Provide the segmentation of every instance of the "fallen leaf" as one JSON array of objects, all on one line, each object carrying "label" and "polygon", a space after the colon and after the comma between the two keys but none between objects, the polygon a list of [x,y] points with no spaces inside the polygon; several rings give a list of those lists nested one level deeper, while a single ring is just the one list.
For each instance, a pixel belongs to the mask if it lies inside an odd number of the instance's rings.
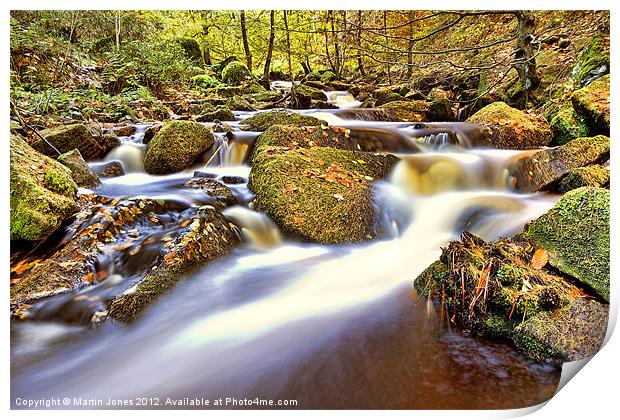
[{"label": "fallen leaf", "polygon": [[547,264],[549,259],[549,255],[547,251],[544,249],[541,248],[537,249],[532,258],[531,265],[533,268],[538,270],[542,268]]}]

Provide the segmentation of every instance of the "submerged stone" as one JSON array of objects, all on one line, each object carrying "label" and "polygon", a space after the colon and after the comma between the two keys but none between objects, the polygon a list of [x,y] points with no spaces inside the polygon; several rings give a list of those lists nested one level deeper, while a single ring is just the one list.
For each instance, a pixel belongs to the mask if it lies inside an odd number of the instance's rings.
[{"label": "submerged stone", "polygon": [[549,263],[560,271],[573,277],[592,289],[605,301],[609,302],[610,274],[610,190],[600,188],[582,187],[566,193],[554,207],[542,216],[528,225],[524,234],[528,238],[538,246],[545,249],[549,252]]}]

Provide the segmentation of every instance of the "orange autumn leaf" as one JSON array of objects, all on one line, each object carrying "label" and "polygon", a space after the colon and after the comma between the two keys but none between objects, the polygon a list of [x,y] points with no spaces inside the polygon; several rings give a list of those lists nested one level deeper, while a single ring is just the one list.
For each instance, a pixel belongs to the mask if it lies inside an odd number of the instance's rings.
[{"label": "orange autumn leaf", "polygon": [[548,253],[545,249],[539,248],[534,254],[532,258],[531,265],[532,267],[536,269],[540,269],[544,267],[548,262],[549,258],[549,254]]}]

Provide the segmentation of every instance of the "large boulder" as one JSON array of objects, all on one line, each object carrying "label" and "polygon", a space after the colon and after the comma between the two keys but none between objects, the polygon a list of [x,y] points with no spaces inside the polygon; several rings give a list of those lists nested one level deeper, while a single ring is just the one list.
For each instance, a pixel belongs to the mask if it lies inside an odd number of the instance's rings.
[{"label": "large boulder", "polygon": [[571,98],[574,108],[585,117],[591,130],[595,134],[600,134],[609,135],[610,129],[610,76],[608,75],[597,80],[585,87],[573,93]]},{"label": "large boulder", "polygon": [[296,86],[291,91],[291,102],[292,106],[296,109],[304,109],[311,108],[313,100],[316,101],[326,101],[327,99],[326,95],[319,89],[310,86],[305,84],[300,85]]},{"label": "large boulder", "polygon": [[549,254],[549,263],[560,271],[573,277],[588,286],[607,302],[609,301],[610,274],[610,190],[599,188],[583,187],[571,191],[565,194],[551,210],[527,226],[524,235],[538,246],[547,250]]},{"label": "large boulder", "polygon": [[294,149],[270,147],[266,146],[260,149],[255,157],[249,179],[249,187],[256,194],[255,205],[258,210],[266,212],[282,231],[303,238],[322,243],[336,243],[357,242],[375,238],[379,234],[375,225],[376,211],[372,199],[372,180],[386,177],[399,159],[391,155],[348,151],[324,147]]},{"label": "large boulder", "polygon": [[602,37],[598,36],[593,38],[591,42],[582,50],[573,68],[569,77],[569,81],[573,83],[578,87],[582,87],[587,85],[598,78],[610,72],[609,42]]},{"label": "large boulder", "polygon": [[205,127],[199,123],[188,121],[172,121],[166,123],[148,144],[144,160],[145,171],[151,174],[165,174],[177,172],[187,168],[204,152],[213,146],[214,140],[212,133]]},{"label": "large boulder", "polygon": [[518,160],[508,168],[509,174],[512,178],[514,188],[519,191],[532,192],[552,188],[572,169],[580,167],[603,163],[609,159],[610,151],[610,142],[608,137],[602,136],[575,139],[564,145],[555,148],[541,150]]},{"label": "large boulder", "polygon": [[413,122],[428,121],[426,114],[429,109],[429,103],[425,101],[412,101],[399,100],[386,103],[377,107],[377,109],[382,111],[386,116],[385,121]]},{"label": "large boulder", "polygon": [[96,173],[88,166],[77,149],[73,149],[71,152],[64,153],[56,159],[71,170],[71,175],[76,184],[81,187],[89,188],[96,187],[102,183]]},{"label": "large boulder", "polygon": [[548,113],[547,118],[553,132],[553,145],[562,145],[576,138],[585,137],[589,135],[589,129],[585,119],[582,115],[576,112],[571,102],[567,101],[556,106]]},{"label": "large boulder", "polygon": [[558,185],[558,191],[563,193],[582,187],[594,187],[609,188],[610,182],[610,171],[608,168],[601,165],[593,165],[586,167],[582,167],[571,169]]},{"label": "large boulder", "polygon": [[[414,282],[415,289],[421,294],[445,306],[449,318],[471,333],[483,336],[510,340],[530,357],[539,361],[562,363],[593,355],[602,345],[606,333],[608,305],[589,301],[584,293],[572,284],[572,278],[562,276],[547,265],[547,252],[534,246],[525,239],[511,240],[505,238],[493,243],[487,243],[471,234],[464,232],[459,241],[454,241],[444,248],[440,259],[429,266]],[[573,314],[579,319],[569,319]]]},{"label": "large boulder", "polygon": [[222,78],[223,82],[230,85],[235,86],[239,85],[246,80],[251,77],[251,73],[246,65],[238,61],[232,61],[222,69]]},{"label": "large boulder", "polygon": [[198,66],[202,66],[203,62],[203,57],[201,49],[199,43],[195,39],[191,38],[177,38],[176,40],[183,50],[186,57],[191,60],[194,64]]},{"label": "large boulder", "polygon": [[[68,152],[74,149],[78,149],[83,157],[88,160],[93,160],[100,159],[105,152],[97,142],[87,127],[82,124],[71,124],[73,125],[60,126],[43,130],[40,133],[46,140],[62,153]],[[56,157],[57,153],[45,142],[41,138],[37,138],[30,144],[34,149],[48,156]]]},{"label": "large boulder", "polygon": [[224,106],[219,106],[210,112],[204,113],[195,118],[197,122],[212,122],[216,120],[221,121],[234,121],[235,117],[232,111],[228,107]]},{"label": "large boulder", "polygon": [[77,209],[75,198],[77,186],[71,177],[71,172],[68,168],[36,151],[23,140],[15,135],[10,135],[10,239],[31,241],[44,239],[60,226],[63,221],[71,216]]},{"label": "large boulder", "polygon": [[242,123],[249,131],[264,131],[273,125],[279,124],[282,125],[293,125],[312,126],[327,125],[326,121],[311,116],[284,110],[276,110],[272,111],[267,111],[259,113],[243,121]]},{"label": "large boulder", "polygon": [[552,132],[548,124],[543,119],[511,107],[503,102],[495,102],[486,106],[470,117],[467,121],[486,125],[490,128],[491,134],[484,145],[502,149],[526,149],[537,148],[549,145],[553,137]]},{"label": "large boulder", "polygon": [[322,74],[320,79],[321,83],[326,84],[333,81],[337,78],[336,74],[330,70],[326,71]]}]

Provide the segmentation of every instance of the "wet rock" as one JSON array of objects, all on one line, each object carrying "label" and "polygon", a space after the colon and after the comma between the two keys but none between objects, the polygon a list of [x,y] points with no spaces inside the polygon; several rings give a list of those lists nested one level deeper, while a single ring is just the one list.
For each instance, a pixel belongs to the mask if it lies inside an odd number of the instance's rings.
[{"label": "wet rock", "polygon": [[349,83],[344,82],[340,81],[333,81],[329,83],[329,90],[340,91],[348,91],[353,95],[355,96],[353,92],[350,92],[351,89],[355,90],[351,84]]},{"label": "wet rock", "polygon": [[553,188],[572,169],[580,167],[603,163],[609,159],[610,151],[610,142],[608,137],[602,136],[575,139],[564,145],[551,149],[542,150],[520,159],[508,168],[509,173],[513,180],[515,189],[519,191],[532,192]]},{"label": "wet rock", "polygon": [[327,89],[325,84],[324,84],[319,81],[311,80],[307,80],[309,81],[304,82],[305,85],[313,88],[321,90],[325,90]]},{"label": "wet rock", "polygon": [[113,161],[107,162],[103,164],[94,164],[92,167],[93,171],[100,177],[104,178],[105,177],[116,177],[120,176],[125,175],[124,169],[120,161],[115,160]]},{"label": "wet rock", "polygon": [[184,186],[192,188],[199,188],[217,201],[223,206],[238,204],[238,201],[232,192],[228,187],[212,178],[199,176],[188,180],[184,184]]},{"label": "wet rock", "polygon": [[553,145],[562,145],[574,139],[588,136],[589,129],[585,119],[582,115],[576,112],[571,102],[567,101],[556,106],[552,106],[546,117],[550,125],[553,132]]},{"label": "wet rock", "polygon": [[270,147],[263,147],[255,157],[249,180],[249,188],[256,194],[255,205],[258,210],[266,212],[282,231],[297,236],[321,243],[334,243],[357,242],[375,238],[378,234],[375,225],[376,211],[372,199],[372,180],[386,177],[399,159],[391,155],[348,151],[329,148],[293,149]]},{"label": "wet rock", "polygon": [[71,177],[78,186],[88,188],[96,187],[102,183],[96,173],[88,166],[77,149],[63,154],[56,159],[71,170]]},{"label": "wet rock", "polygon": [[63,221],[71,216],[77,209],[75,198],[77,186],[71,177],[71,172],[68,168],[36,151],[22,139],[14,135],[10,135],[10,239],[32,241],[44,239],[59,227]]},{"label": "wet rock", "polygon": [[[516,240],[502,239],[494,243],[487,243],[465,231],[459,241],[452,241],[443,251],[440,259],[428,267],[414,282],[414,286],[419,293],[443,305],[447,318],[474,334],[511,340],[530,357],[536,360],[558,363],[576,360],[584,355],[592,355],[601,347],[607,324],[600,322],[608,309],[607,305],[587,301],[584,293],[572,283],[572,278],[561,276],[548,267],[544,257],[540,257],[542,251],[526,240]],[[579,322],[570,322],[567,314],[581,313]],[[546,324],[541,328],[543,320]]]},{"label": "wet rock", "polygon": [[415,122],[422,121],[428,121],[426,114],[429,110],[429,103],[425,101],[412,101],[396,100],[380,105],[377,109],[382,110],[386,117],[385,121]]},{"label": "wet rock", "polygon": [[112,129],[113,133],[117,136],[121,137],[125,137],[133,135],[136,131],[136,127],[133,125],[126,125],[124,126],[116,127]]},{"label": "wet rock", "polygon": [[[44,137],[57,149],[62,153],[68,152],[74,149],[78,149],[84,158],[88,160],[100,159],[104,152],[87,128],[82,124],[72,124],[74,125],[61,126],[43,130],[39,133]],[[34,149],[48,156],[57,157],[56,152],[42,140],[38,137],[30,144]]]},{"label": "wet rock", "polygon": [[155,265],[140,282],[120,296],[114,299],[109,306],[109,316],[117,320],[125,322],[131,322],[138,318],[152,302],[171,289],[185,276],[198,268],[219,257],[226,255],[238,244],[239,240],[233,229],[220,213],[207,206],[200,209],[199,214],[191,218],[185,229],[179,232],[166,243]]},{"label": "wet rock", "polygon": [[531,318],[524,322],[517,328],[514,341],[516,345],[531,357],[541,360],[552,359],[563,361],[572,361],[579,360],[593,356],[603,346],[609,314],[609,306],[595,301],[582,298],[575,300],[564,308],[551,312],[544,312]]},{"label": "wet rock", "polygon": [[593,165],[586,167],[582,167],[571,169],[558,185],[558,191],[563,193],[582,187],[596,187],[609,188],[610,182],[610,170],[607,168],[600,165]]},{"label": "wet rock", "polygon": [[596,35],[592,40],[581,52],[573,68],[569,77],[569,81],[573,83],[578,87],[584,87],[600,77],[609,73],[610,69],[609,42],[602,37]]},{"label": "wet rock", "polygon": [[222,81],[228,85],[237,86],[251,77],[250,71],[248,69],[246,65],[238,61],[232,61],[222,69]]},{"label": "wet rock", "polygon": [[594,134],[600,134],[609,135],[610,129],[610,76],[608,75],[597,80],[585,87],[573,93],[571,99],[575,110],[584,116]]},{"label": "wet rock", "polygon": [[487,125],[490,129],[490,135],[487,140],[488,144],[481,144],[481,146],[488,146],[503,149],[527,149],[536,148],[549,145],[552,140],[552,131],[544,119],[528,114],[518,109],[512,108],[503,102],[495,102],[481,109],[466,121]]},{"label": "wet rock", "polygon": [[102,156],[104,156],[112,150],[121,145],[120,139],[114,134],[109,133],[101,136],[96,137],[96,140],[102,150]]},{"label": "wet rock", "polygon": [[327,101],[320,101],[314,100],[316,101],[312,101],[310,107],[314,109],[338,109],[338,106],[337,106]]},{"label": "wet rock", "polygon": [[210,113],[206,113],[199,116],[195,119],[198,122],[212,122],[217,120],[220,121],[234,121],[235,117],[231,110],[225,106],[220,106]]},{"label": "wet rock", "polygon": [[242,184],[246,182],[246,181],[243,177],[231,175],[225,175],[227,176],[222,176],[221,181],[225,183],[226,184]]},{"label": "wet rock", "polygon": [[320,101],[326,101],[327,99],[326,95],[319,89],[310,86],[305,84],[302,84],[297,86],[291,90],[291,107],[295,109],[308,109],[313,107],[313,102]]},{"label": "wet rock", "polygon": [[159,131],[163,126],[163,123],[158,123],[148,127],[145,131],[144,136],[142,142],[144,144],[148,144]]},{"label": "wet rock", "polygon": [[546,249],[549,253],[549,264],[592,288],[602,299],[609,302],[610,272],[609,263],[610,255],[610,190],[600,188],[582,187],[566,193],[552,209],[526,227],[524,235],[539,247]]},{"label": "wet rock", "polygon": [[206,150],[213,146],[214,140],[213,136],[210,131],[199,123],[187,121],[172,121],[166,123],[148,144],[144,160],[145,171],[151,174],[165,174],[178,172],[188,167]]},{"label": "wet rock", "polygon": [[327,122],[311,116],[284,110],[273,110],[259,113],[243,121],[243,125],[250,131],[266,131],[270,126],[278,124],[285,125],[295,125],[312,126],[327,125]]},{"label": "wet rock", "polygon": [[404,97],[397,93],[391,92],[386,92],[386,93],[379,95],[381,96],[374,95],[375,99],[376,98],[375,102],[375,106],[379,106],[394,102],[403,102],[407,100]]}]

